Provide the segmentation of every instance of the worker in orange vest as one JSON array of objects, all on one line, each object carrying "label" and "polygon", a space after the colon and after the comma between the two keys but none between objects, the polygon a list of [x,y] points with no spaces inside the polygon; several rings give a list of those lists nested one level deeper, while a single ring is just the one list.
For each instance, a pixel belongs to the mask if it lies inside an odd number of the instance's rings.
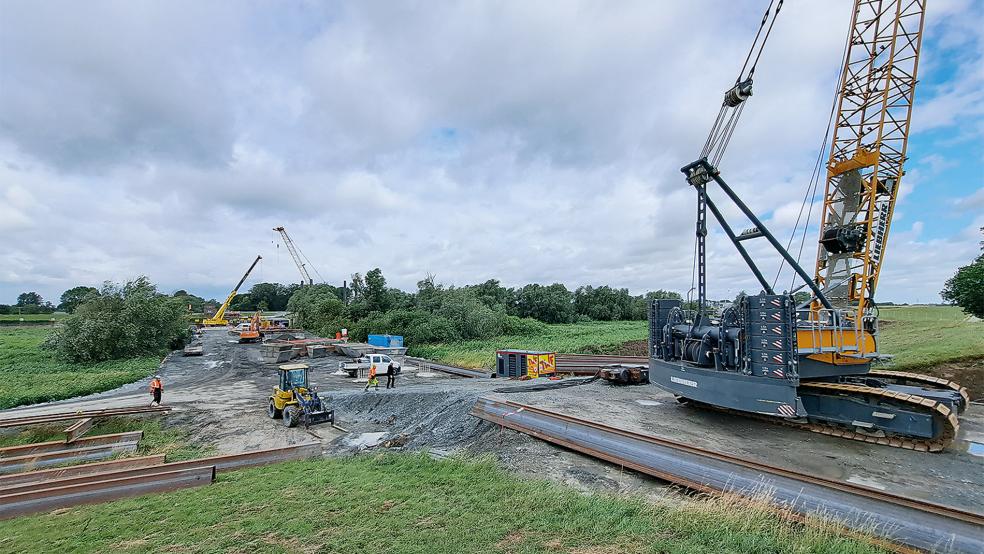
[{"label": "worker in orange vest", "polygon": [[150,406],[159,405],[162,403],[162,395],[163,387],[160,375],[155,375],[150,383],[150,391],[153,397],[153,400]]},{"label": "worker in orange vest", "polygon": [[376,391],[378,388],[378,380],[376,376],[377,370],[374,363],[369,367],[368,381],[366,386],[364,390],[367,391],[370,386],[374,386]]}]

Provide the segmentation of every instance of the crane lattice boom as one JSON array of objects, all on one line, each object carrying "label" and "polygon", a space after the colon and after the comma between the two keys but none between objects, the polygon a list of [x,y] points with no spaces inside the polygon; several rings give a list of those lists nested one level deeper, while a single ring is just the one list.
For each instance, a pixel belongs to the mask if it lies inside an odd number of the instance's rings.
[{"label": "crane lattice boom", "polygon": [[313,281],[304,264],[298,251],[293,242],[287,233],[284,227],[280,226],[272,230],[279,232],[302,277],[302,284],[313,284]]},{"label": "crane lattice boom", "polygon": [[882,264],[893,212],[903,173],[924,19],[925,0],[855,0],[850,36],[838,95],[834,134],[829,158],[815,277],[834,308],[856,311],[858,322],[871,305]]}]

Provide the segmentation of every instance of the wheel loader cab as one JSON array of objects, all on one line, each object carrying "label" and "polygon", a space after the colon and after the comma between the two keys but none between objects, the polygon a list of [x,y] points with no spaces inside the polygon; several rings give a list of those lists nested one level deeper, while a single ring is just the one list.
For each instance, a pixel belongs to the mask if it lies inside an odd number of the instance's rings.
[{"label": "wheel loader cab", "polygon": [[280,389],[284,391],[289,391],[295,387],[308,389],[308,369],[305,365],[303,368],[281,369]]}]

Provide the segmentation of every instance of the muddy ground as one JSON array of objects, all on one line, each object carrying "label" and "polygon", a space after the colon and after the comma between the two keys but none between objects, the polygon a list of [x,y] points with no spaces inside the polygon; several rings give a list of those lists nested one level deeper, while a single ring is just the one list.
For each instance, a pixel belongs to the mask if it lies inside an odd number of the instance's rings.
[{"label": "muddy ground", "polygon": [[984,359],[958,361],[920,369],[914,371],[954,381],[967,388],[972,401],[984,401]]},{"label": "muddy ground", "polygon": [[[259,345],[240,345],[223,330],[213,329],[204,333],[204,357],[169,356],[159,369],[165,385],[164,402],[175,407],[164,423],[187,429],[193,442],[214,449],[216,453],[230,453],[319,441],[328,455],[346,455],[368,451],[422,451],[441,458],[460,454],[490,456],[518,474],[554,480],[582,489],[637,493],[652,497],[676,498],[665,484],[479,420],[468,414],[479,396],[492,395],[736,455],[976,511],[984,504],[984,406],[972,405],[964,415],[958,441],[942,454],[926,454],[843,440],[740,417],[680,405],[655,386],[615,387],[599,382],[565,389],[501,394],[493,390],[533,385],[492,379],[466,379],[439,373],[420,372],[406,364],[394,390],[385,390],[385,376],[378,390],[364,391],[365,383],[336,373],[341,356],[298,360],[311,365],[311,381],[335,408],[338,428],[327,425],[291,430],[266,415],[267,398],[277,381],[277,367],[261,362]],[[3,411],[0,417],[147,404],[150,400],[146,380],[109,392],[58,402]]]}]

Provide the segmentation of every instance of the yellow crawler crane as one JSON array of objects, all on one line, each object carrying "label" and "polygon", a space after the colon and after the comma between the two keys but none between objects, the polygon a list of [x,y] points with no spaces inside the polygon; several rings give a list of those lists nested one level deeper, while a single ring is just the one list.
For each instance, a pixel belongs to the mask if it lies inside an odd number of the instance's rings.
[{"label": "yellow crawler crane", "polygon": [[[696,244],[697,309],[689,314],[678,300],[656,300],[650,308],[650,380],[684,400],[730,411],[758,414],[817,432],[867,442],[924,451],[942,451],[956,436],[959,415],[970,401],[966,389],[950,381],[920,374],[871,369],[872,362],[882,357],[878,351],[878,313],[874,299],[904,165],[924,21],[925,0],[855,0],[834,106],[831,110],[832,142],[825,170],[825,189],[815,274],[811,277],[721,176],[719,165],[747,100],[752,96],[752,78],[783,1],[771,0],[735,85],[725,92],[721,108],[698,160],[681,169],[697,193]],[[763,289],[759,295],[743,296],[717,318],[711,318],[706,305],[706,243],[708,211],[716,219]],[[744,246],[745,240],[766,239],[812,294],[812,301],[797,307],[791,293],[775,291]],[[754,226],[737,235],[709,193],[714,184]],[[808,186],[804,207],[820,177],[819,172]]]}]

